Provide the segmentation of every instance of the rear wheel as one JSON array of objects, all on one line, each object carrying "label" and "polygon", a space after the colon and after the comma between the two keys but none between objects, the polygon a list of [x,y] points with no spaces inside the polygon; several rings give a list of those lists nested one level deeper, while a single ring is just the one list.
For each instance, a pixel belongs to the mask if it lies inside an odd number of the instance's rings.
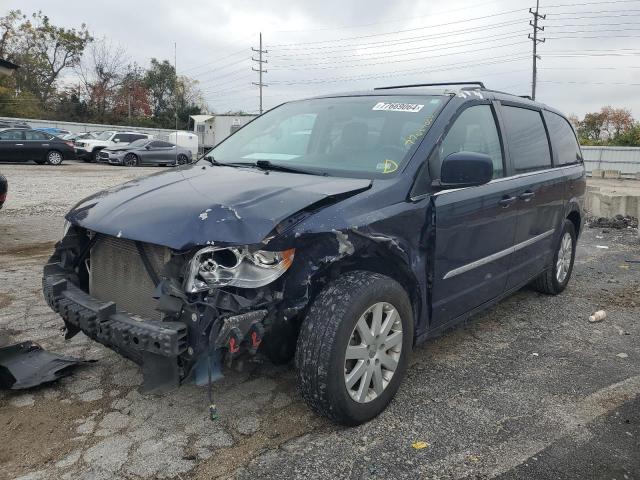
[{"label": "rear wheel", "polygon": [[536,290],[545,293],[555,295],[561,293],[566,287],[570,279],[573,267],[575,256],[575,249],[577,237],[573,223],[569,220],[565,220],[562,226],[561,234],[556,242],[554,250],[554,254],[544,273],[543,273],[532,282],[532,287]]},{"label": "rear wheel", "polygon": [[347,425],[357,425],[372,419],[385,409],[397,391],[405,373],[413,341],[413,317],[410,301],[402,286],[388,277],[375,273],[363,271],[356,271],[344,274],[325,288],[313,303],[301,328],[296,349],[296,361],[298,385],[303,397],[314,411],[339,423]]},{"label": "rear wheel", "polygon": [[179,155],[178,156],[178,164],[180,165],[184,165],[188,163],[188,158],[186,155],[182,154],[181,154]]},{"label": "rear wheel", "polygon": [[56,166],[61,164],[63,160],[63,155],[58,151],[54,150],[47,152],[46,158],[46,162],[47,164]]},{"label": "rear wheel", "polygon": [[129,167],[134,167],[138,165],[138,158],[135,154],[131,153],[127,153],[124,158],[123,161],[123,165]]},{"label": "rear wheel", "polygon": [[96,163],[98,162],[100,150],[98,149],[94,149],[91,154],[91,160],[89,161]]}]

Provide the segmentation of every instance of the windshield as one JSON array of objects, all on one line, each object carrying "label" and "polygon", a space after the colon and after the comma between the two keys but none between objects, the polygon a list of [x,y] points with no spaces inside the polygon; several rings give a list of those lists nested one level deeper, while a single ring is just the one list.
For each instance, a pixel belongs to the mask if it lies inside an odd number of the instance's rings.
[{"label": "windshield", "polygon": [[111,136],[112,136],[114,132],[112,131],[106,131],[102,132],[98,135],[95,138],[99,140],[109,140]]},{"label": "windshield", "polygon": [[268,161],[272,164],[298,169],[311,173],[368,178],[381,178],[394,174],[406,162],[432,122],[434,117],[447,98],[443,96],[362,96],[315,99],[289,103],[273,109],[247,125],[206,154],[221,163],[239,163],[254,164],[258,161]]}]

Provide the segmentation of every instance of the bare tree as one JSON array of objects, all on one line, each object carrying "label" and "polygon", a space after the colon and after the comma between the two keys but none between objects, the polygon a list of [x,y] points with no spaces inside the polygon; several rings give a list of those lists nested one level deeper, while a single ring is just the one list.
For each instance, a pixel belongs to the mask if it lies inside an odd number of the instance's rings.
[{"label": "bare tree", "polygon": [[104,38],[91,44],[80,65],[76,68],[89,107],[99,121],[104,121],[114,104],[119,89],[127,73],[128,57],[125,49],[120,45],[115,45]]}]

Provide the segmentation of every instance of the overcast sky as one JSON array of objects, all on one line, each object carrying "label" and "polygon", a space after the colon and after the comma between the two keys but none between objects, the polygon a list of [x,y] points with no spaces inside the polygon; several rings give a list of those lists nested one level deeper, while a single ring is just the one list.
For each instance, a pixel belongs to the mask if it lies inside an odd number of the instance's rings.
[{"label": "overcast sky", "polygon": [[[18,8],[27,14],[40,9],[57,25],[71,27],[86,23],[94,37],[105,37],[125,47],[131,60],[146,66],[152,57],[173,60],[176,42],[178,71],[199,81],[211,111],[258,110],[258,89],[250,84],[259,78],[251,69],[251,47],[258,47],[258,33],[262,30],[267,62],[265,109],[286,100],[339,91],[365,89],[381,85],[458,80],[483,80],[488,87],[520,94],[531,94],[531,43],[528,39],[531,0],[455,1],[361,0],[283,1],[218,0],[214,2],[177,2],[173,0],[96,2],[84,0],[3,0],[1,13]],[[541,35],[548,38],[540,47],[538,99],[569,114],[582,115],[606,105],[629,108],[640,119],[640,0],[613,0],[607,1],[541,0],[540,12],[548,14]]]}]

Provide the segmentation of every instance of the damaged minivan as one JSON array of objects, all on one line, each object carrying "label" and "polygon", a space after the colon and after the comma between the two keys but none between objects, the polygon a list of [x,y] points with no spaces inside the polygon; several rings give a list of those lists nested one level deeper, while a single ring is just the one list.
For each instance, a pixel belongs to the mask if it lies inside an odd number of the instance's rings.
[{"label": "damaged minivan", "polygon": [[355,425],[373,418],[385,408],[399,388],[413,348],[526,285],[551,295],[562,292],[571,277],[577,238],[585,221],[581,205],[585,189],[585,172],[574,130],[562,113],[529,99],[487,89],[479,81],[460,84],[401,86],[288,102],[266,112],[217,145],[196,163],[129,182],[85,198],[66,215],[66,230],[44,270],[43,290],[48,303],[64,320],[67,339],[81,332],[141,365],[146,391],[166,391],[190,380],[204,385],[219,377],[221,368],[240,357],[260,353],[280,364],[295,358],[299,391],[314,411],[342,424]]}]

